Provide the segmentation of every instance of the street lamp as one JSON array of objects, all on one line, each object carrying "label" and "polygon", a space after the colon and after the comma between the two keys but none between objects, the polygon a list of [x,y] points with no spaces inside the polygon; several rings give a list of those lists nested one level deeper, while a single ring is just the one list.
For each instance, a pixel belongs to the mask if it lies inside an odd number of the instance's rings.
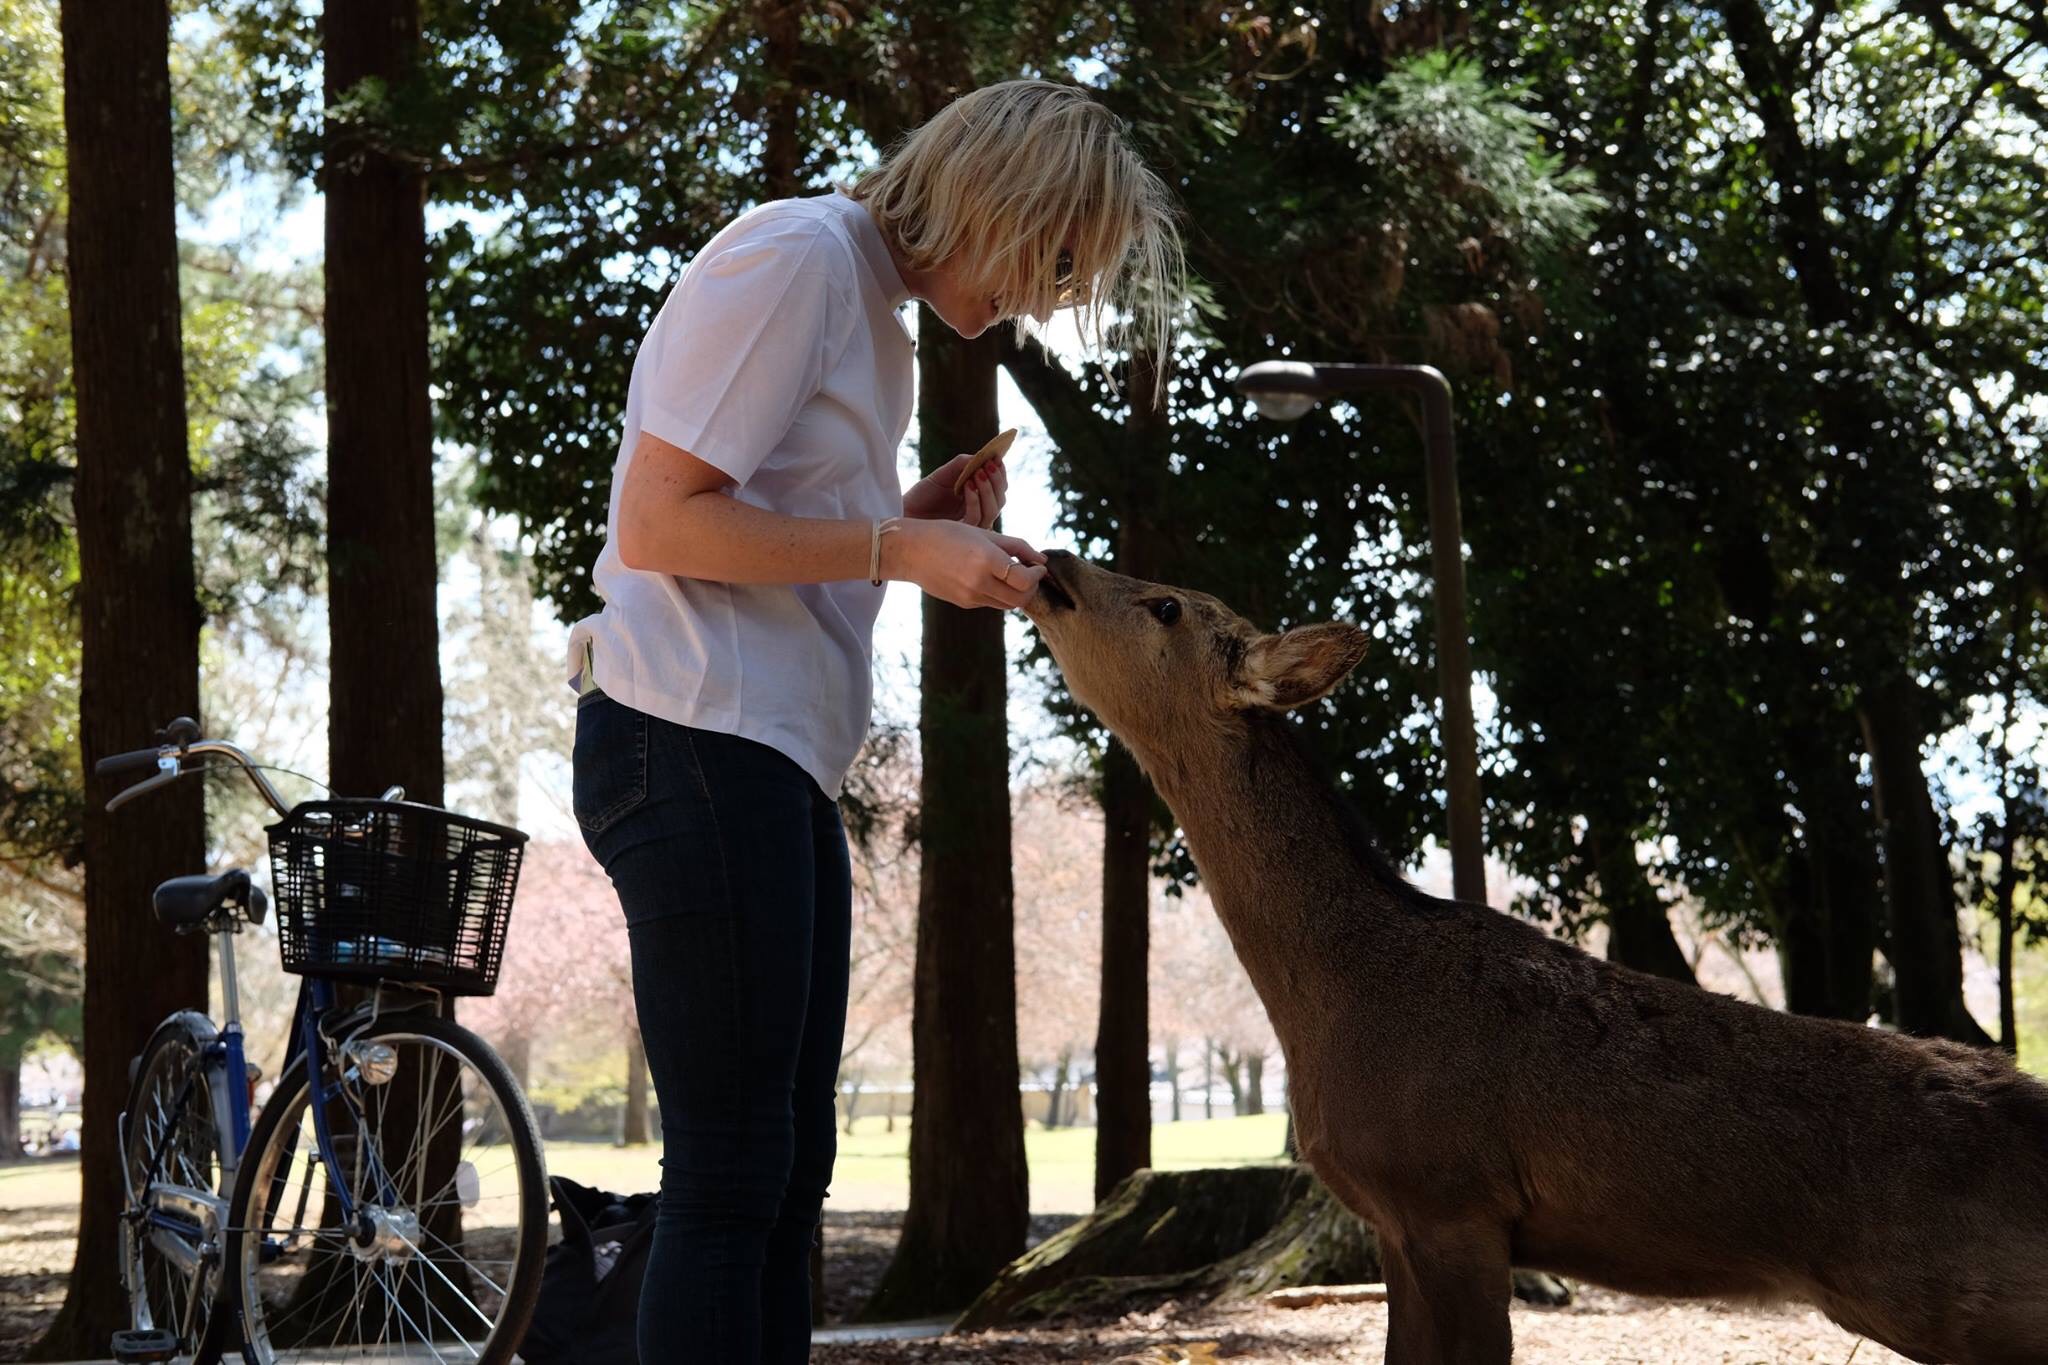
[{"label": "street lamp", "polygon": [[1472,713],[1468,632],[1464,606],[1460,510],[1453,443],[1449,383],[1439,370],[1425,365],[1328,364],[1273,359],[1248,366],[1232,382],[1265,418],[1284,421],[1299,419],[1325,396],[1391,389],[1420,395],[1425,443],[1442,726],[1447,753],[1447,785],[1454,896],[1481,905],[1486,901],[1475,730]]}]

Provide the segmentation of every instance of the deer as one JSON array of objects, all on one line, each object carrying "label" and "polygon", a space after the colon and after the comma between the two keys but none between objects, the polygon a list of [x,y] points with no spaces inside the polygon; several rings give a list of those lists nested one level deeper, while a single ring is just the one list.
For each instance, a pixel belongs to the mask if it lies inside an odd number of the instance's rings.
[{"label": "deer", "polygon": [[1511,1361],[1510,1266],[1538,1269],[1641,1295],[1762,1303],[1795,1299],[1912,1360],[1970,1365],[2048,1361],[2048,1091],[2001,1052],[1782,1012],[1611,963],[1487,905],[1429,896],[1398,873],[1288,713],[1330,694],[1367,654],[1370,633],[1344,621],[1262,632],[1208,594],[1136,579],[1055,549],[1025,610],[1076,698],[1126,746],[1176,818],[1215,910],[1270,1017],[1285,1058],[1299,1153],[1336,1197],[1377,1231],[1386,1283],[1389,1365],[1491,1365]]}]

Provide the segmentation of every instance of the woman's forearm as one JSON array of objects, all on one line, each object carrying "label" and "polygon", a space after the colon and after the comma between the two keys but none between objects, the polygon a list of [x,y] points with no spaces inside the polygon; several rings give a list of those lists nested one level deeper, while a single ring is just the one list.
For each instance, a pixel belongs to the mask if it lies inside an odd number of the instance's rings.
[{"label": "woman's forearm", "polygon": [[[656,516],[644,517],[622,537],[621,554],[628,568],[731,583],[813,583],[868,578],[872,529],[869,520],[799,517],[766,510],[713,490],[675,499]],[[885,579],[893,564],[896,533],[882,536],[882,567]]]}]

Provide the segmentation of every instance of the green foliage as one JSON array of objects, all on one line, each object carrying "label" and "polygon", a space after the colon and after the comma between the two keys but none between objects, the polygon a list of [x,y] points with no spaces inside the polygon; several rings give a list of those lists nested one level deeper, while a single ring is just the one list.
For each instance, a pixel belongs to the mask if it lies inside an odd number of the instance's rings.
[{"label": "green foliage", "polygon": [[[48,1032],[75,1038],[79,948],[77,925],[84,789],[79,763],[80,624],[75,613],[79,566],[70,499],[74,460],[67,281],[61,53],[55,0],[0,0],[0,780],[0,1045]],[[181,242],[183,368],[195,484],[195,542],[202,604],[214,626],[282,633],[313,584],[321,538],[320,488],[307,475],[309,451],[294,426],[305,406],[309,371],[282,374],[266,351],[294,348],[308,322],[304,280],[284,280],[244,261],[238,246]],[[261,168],[221,46],[207,28],[180,23],[187,40],[173,43],[172,88],[179,193],[187,213],[202,214],[233,178]]]},{"label": "green foliage", "polygon": [[77,577],[76,549],[70,534],[68,493],[72,462],[68,316],[64,264],[62,82],[56,5],[49,0],[0,0],[0,777],[0,859],[73,857],[80,817],[75,749],[77,650],[73,598]]},{"label": "green foliage", "polygon": [[[1373,654],[1350,684],[1300,717],[1370,824],[1397,854],[1416,854],[1444,822],[1422,441],[1401,400],[1384,394],[1326,406],[1284,427],[1257,417],[1229,388],[1236,369],[1271,355],[1438,364],[1455,375],[1493,375],[1495,351],[1469,348],[1441,319],[1518,306],[1564,265],[1598,201],[1541,141],[1545,123],[1522,107],[1523,91],[1482,83],[1475,64],[1434,54],[1403,58],[1381,30],[1344,7],[1251,9],[1178,34],[1174,56],[1141,45],[1148,16],[1136,14],[1114,33],[1103,95],[1142,136],[1152,164],[1170,167],[1185,206],[1191,259],[1207,301],[1189,312],[1163,432],[1130,409],[1130,374],[1114,392],[1098,375],[1039,374],[1020,356],[1020,384],[1049,424],[1064,529],[1082,553],[1115,553],[1128,520],[1149,528],[1153,575],[1213,593],[1268,630],[1334,617],[1358,621],[1374,635]],[[1097,747],[1104,739],[1061,689],[1041,643],[1032,649],[1068,733]],[[1169,832],[1158,870],[1191,881],[1192,858]]]},{"label": "green foliage", "polygon": [[[1583,244],[1600,203],[1588,168],[1567,165],[1547,141],[1556,133],[1549,119],[1524,105],[1532,96],[1525,84],[1492,81],[1477,62],[1440,49],[1401,59],[1376,83],[1334,97],[1329,122],[1335,135],[1357,151],[1363,173],[1387,210],[1401,223],[1418,254],[1444,263],[1462,241],[1470,240],[1481,253],[1506,246],[1533,258],[1554,258]],[[1469,268],[1471,247],[1458,253]]]},{"label": "green foliage", "polygon": [[[608,10],[579,25],[576,10],[538,11],[516,30],[445,38],[436,48],[484,59],[454,77],[450,99],[463,102],[461,159],[470,169],[434,182],[464,212],[432,242],[436,380],[445,395],[436,410],[442,436],[478,447],[483,462],[476,492],[492,512],[515,511],[537,543],[538,588],[570,620],[596,605],[587,579],[602,539],[609,479],[634,351],[682,260],[758,193],[743,163],[726,150],[745,143],[746,127],[714,72],[715,40],[730,24],[723,14],[687,7],[673,24],[652,25],[644,13]],[[529,106],[543,110],[536,126],[512,112]]]},{"label": "green foliage", "polygon": [[[2012,136],[2028,116],[1915,22],[1871,4],[1808,14],[1783,36],[1786,85],[1746,78],[1729,32],[1661,4],[1525,5],[1474,39],[1493,73],[1532,89],[1610,201],[1569,291],[1549,296],[1543,325],[1515,338],[1516,389],[1503,405],[1466,408],[1466,503],[1479,660],[1493,675],[1513,761],[1494,781],[1496,838],[1519,866],[1543,879],[1534,906],[1572,921],[1598,893],[1572,818],[1587,814],[1660,846],[1654,865],[1702,897],[1710,918],[1746,936],[1767,935],[1828,848],[1861,842],[1874,879],[1873,819],[1855,708],[1861,692],[1904,662],[1927,686],[1930,735],[1958,721],[2027,628],[2015,546],[2039,541],[2022,510],[2043,475],[2039,437],[2018,414],[2039,391],[2040,332],[2009,299],[2041,291],[2040,140]],[[2021,694],[2040,698],[2040,655],[2034,652]]]},{"label": "green foliage", "polygon": [[50,952],[24,952],[0,945],[0,1070],[17,1066],[25,1053],[42,1038],[55,1037],[76,1050],[82,1036],[81,973],[78,961]]},{"label": "green foliage", "polygon": [[[1078,41],[1083,19],[1059,7],[923,6],[902,10],[829,7],[801,14],[793,66],[779,60],[736,7],[682,6],[665,12],[592,5],[524,6],[515,21],[496,9],[449,5],[428,11],[428,51],[408,93],[389,92],[362,117],[415,124],[389,134],[427,155],[433,194],[452,211],[431,245],[439,434],[478,449],[482,464],[476,493],[492,513],[513,512],[534,540],[538,590],[569,620],[598,606],[587,576],[600,546],[633,352],[686,259],[736,214],[772,194],[764,159],[769,120],[786,105],[797,159],[781,192],[815,192],[901,133],[915,84],[937,80],[938,50],[972,53],[988,79],[1001,79]],[[871,79],[896,61],[895,86]]]},{"label": "green foliage", "polygon": [[[1286,428],[1254,419],[1228,388],[1235,369],[1269,355],[1438,364],[1456,384],[1475,655],[1500,707],[1485,742],[1491,843],[1539,887],[1526,908],[1578,927],[1603,912],[1586,834],[1653,850],[1650,870],[1699,896],[1712,922],[1750,939],[1776,933],[1829,857],[1848,861],[1875,899],[1874,812],[1857,702],[1900,669],[1925,689],[1927,735],[1942,734],[1993,691],[2039,706],[2048,534],[2040,418],[2048,369],[2039,27],[2017,11],[1893,4],[1688,6],[1661,0],[1384,7],[1254,4],[1219,10],[954,3],[806,8],[792,37],[741,7],[429,3],[418,69],[337,96],[336,136],[398,149],[425,167],[433,200],[433,369],[440,436],[478,451],[477,497],[534,538],[538,586],[565,619],[587,612],[633,351],[684,260],[738,211],[771,193],[811,190],[861,164],[956,88],[1025,71],[1083,70],[1178,190],[1197,277],[1163,423],[1132,409],[1133,357],[1075,374],[1021,351],[1010,365],[1051,431],[1063,537],[1086,554],[1113,555],[1132,524],[1150,536],[1155,575],[1213,591],[1266,628],[1342,616],[1371,630],[1376,647],[1354,682],[1300,717],[1388,846],[1412,854],[1443,820],[1422,450],[1410,416],[1390,397],[1331,405]],[[234,0],[218,10],[268,158],[317,176],[322,113],[312,7]],[[286,563],[309,530],[318,492],[295,475],[287,427],[259,413],[220,426],[221,470],[244,460],[251,508],[288,508],[264,563]],[[0,461],[9,534],[34,534],[40,458]],[[1105,741],[1032,647],[1066,732],[1097,749]],[[770,133],[793,140],[795,164],[769,167]],[[1163,866],[1191,877],[1187,855],[1162,835]]]}]

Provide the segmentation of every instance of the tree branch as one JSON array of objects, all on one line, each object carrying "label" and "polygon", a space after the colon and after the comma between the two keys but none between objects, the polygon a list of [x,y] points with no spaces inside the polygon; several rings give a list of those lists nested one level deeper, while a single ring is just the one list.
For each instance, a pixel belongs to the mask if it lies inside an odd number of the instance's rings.
[{"label": "tree branch", "polygon": [[1769,21],[1758,0],[1724,0],[1721,8],[1737,61],[1764,129],[1762,144],[1769,165],[1782,184],[1783,218],[1779,236],[1815,318],[1824,323],[1848,322],[1855,316],[1855,309],[1829,248],[1830,235],[1821,213],[1821,195],[1811,172],[1810,151],[1802,137],[1792,102],[1785,57],[1772,36]]},{"label": "tree branch", "polygon": [[1124,427],[1097,411],[1070,375],[1037,346],[1020,345],[1007,330],[999,340],[998,359],[1045,425],[1055,443],[1065,449],[1109,450]]},{"label": "tree branch", "polygon": [[[1963,60],[1988,77],[1994,75],[2003,82],[2015,100],[2025,108],[2037,122],[2048,125],[2048,106],[2010,70],[2011,58],[2026,50],[2024,46],[2003,60],[1995,58],[1970,35],[1959,28],[1948,15],[1943,0],[1905,0],[1905,8],[1923,19],[1943,44]],[[2038,33],[2029,32],[2029,45],[2048,40],[2048,28]]]}]

